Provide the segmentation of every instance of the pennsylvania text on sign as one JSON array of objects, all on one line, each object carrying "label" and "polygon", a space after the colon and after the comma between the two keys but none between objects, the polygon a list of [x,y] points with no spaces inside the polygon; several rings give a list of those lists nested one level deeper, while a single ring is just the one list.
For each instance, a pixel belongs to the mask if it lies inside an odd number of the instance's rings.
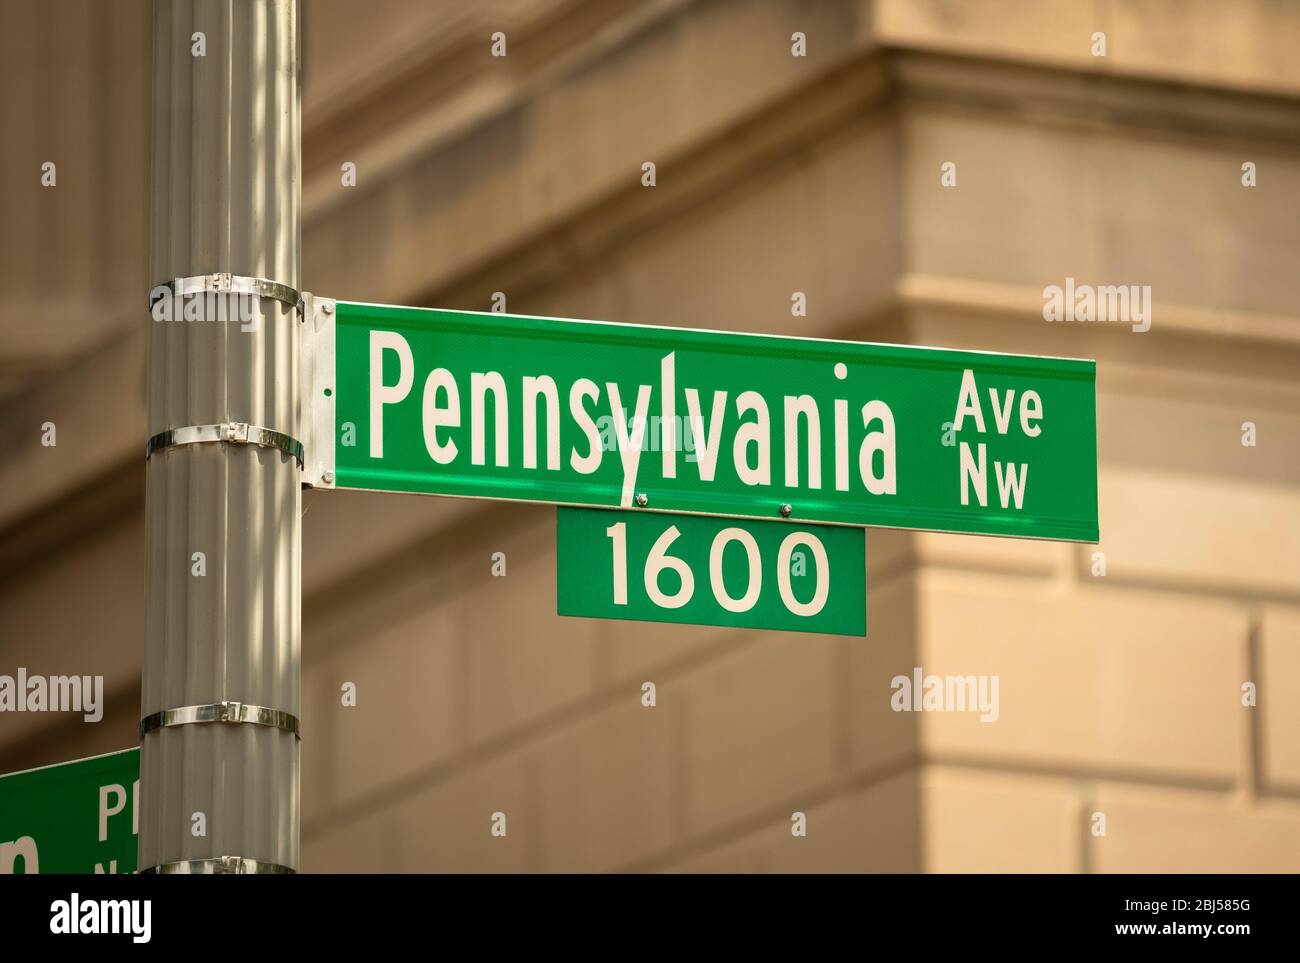
[{"label": "pennsylvania text on sign", "polygon": [[313,387],[333,429],[329,468],[338,487],[510,499],[773,519],[788,504],[791,518],[804,521],[1086,541],[1097,541],[1095,362],[1088,361],[350,303],[330,302],[334,309],[328,352],[317,349]]}]

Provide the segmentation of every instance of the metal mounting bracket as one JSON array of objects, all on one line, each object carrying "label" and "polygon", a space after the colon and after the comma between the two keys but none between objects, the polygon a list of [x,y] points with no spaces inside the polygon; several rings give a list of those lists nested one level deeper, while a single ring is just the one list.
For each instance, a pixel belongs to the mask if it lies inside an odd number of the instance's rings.
[{"label": "metal mounting bracket", "polygon": [[155,452],[182,445],[221,442],[239,444],[252,444],[281,451],[291,455],[298,461],[300,468],[304,467],[304,447],[302,442],[282,432],[246,423],[234,422],[180,427],[166,430],[150,437],[146,446],[146,459],[150,458]]},{"label": "metal mounting bracket", "polygon": [[337,386],[335,382],[335,300],[315,296],[304,291],[300,307],[304,320],[301,354],[301,383],[304,394],[301,421],[305,435],[307,458],[304,464],[304,484],[312,488],[335,489],[335,427]]},{"label": "metal mounting bracket", "polygon": [[141,741],[151,731],[167,727],[191,724],[212,723],[252,724],[272,727],[293,733],[300,740],[299,719],[292,714],[281,710],[234,701],[224,701],[219,703],[187,706],[162,710],[151,714],[141,720],[139,730]]},{"label": "metal mounting bracket", "polygon": [[252,858],[227,855],[213,858],[175,861],[160,864],[139,870],[139,874],[147,875],[178,874],[296,874],[296,870],[280,864]]},{"label": "metal mounting bracket", "polygon": [[173,279],[155,284],[150,292],[149,303],[150,311],[162,295],[158,291],[163,288],[170,288],[175,297],[202,293],[243,294],[276,300],[291,307],[297,307],[299,302],[298,292],[289,285],[268,279],[235,275],[228,273],[215,273]]}]

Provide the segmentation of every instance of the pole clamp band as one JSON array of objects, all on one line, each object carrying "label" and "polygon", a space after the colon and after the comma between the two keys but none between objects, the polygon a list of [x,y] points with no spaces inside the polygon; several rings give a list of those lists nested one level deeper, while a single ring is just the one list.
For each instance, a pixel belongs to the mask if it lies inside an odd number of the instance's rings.
[{"label": "pole clamp band", "polygon": [[300,441],[287,434],[270,429],[246,423],[221,423],[173,428],[153,435],[147,442],[146,459],[157,451],[182,445],[218,442],[252,444],[285,452],[296,459],[301,470],[304,463],[304,446]]},{"label": "pole clamp band", "polygon": [[297,874],[295,869],[276,863],[252,858],[233,856],[220,856],[222,857],[167,862],[139,870],[140,874],[149,875],[172,874]]},{"label": "pole clamp band", "polygon": [[159,289],[170,288],[174,297],[204,293],[233,294],[245,294],[275,300],[297,309],[299,302],[299,293],[289,285],[268,279],[235,275],[228,273],[215,273],[178,278],[157,283],[151,290],[149,301],[150,312],[156,302],[163,297]]},{"label": "pole clamp band", "polygon": [[170,708],[153,713],[141,720],[139,728],[141,741],[151,731],[172,726],[201,723],[219,723],[252,724],[272,727],[291,732],[300,740],[299,721],[297,717],[285,711],[238,702],[225,701],[218,703]]}]

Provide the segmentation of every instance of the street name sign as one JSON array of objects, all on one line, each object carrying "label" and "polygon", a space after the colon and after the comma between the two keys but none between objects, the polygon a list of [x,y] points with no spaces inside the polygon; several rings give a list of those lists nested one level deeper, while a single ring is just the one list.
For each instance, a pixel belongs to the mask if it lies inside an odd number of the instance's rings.
[{"label": "street name sign", "polygon": [[557,504],[797,521],[1093,542],[1098,540],[1095,363],[1091,361],[319,300],[313,329],[307,383],[313,395],[308,475],[329,487],[534,501]]},{"label": "street name sign", "polygon": [[132,749],[0,776],[0,874],[103,873],[132,873],[137,869],[139,748]]},{"label": "street name sign", "polygon": [[557,612],[561,615],[787,630],[861,636],[866,634],[864,530],[858,528],[629,511],[561,507],[557,511]]}]

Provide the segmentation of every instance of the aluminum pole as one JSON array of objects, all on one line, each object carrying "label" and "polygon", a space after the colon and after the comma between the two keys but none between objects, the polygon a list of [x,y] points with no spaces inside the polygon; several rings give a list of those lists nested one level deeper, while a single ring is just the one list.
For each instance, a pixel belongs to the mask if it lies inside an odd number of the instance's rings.
[{"label": "aluminum pole", "polygon": [[[276,872],[297,869],[299,841],[299,744],[291,722],[300,714],[300,466],[291,441],[302,438],[299,388],[300,316],[294,305],[300,285],[301,207],[299,10],[297,0],[154,0],[151,291],[162,282],[191,279],[171,288],[249,290],[256,296],[203,298],[204,320],[184,320],[184,310],[199,294],[172,300],[173,321],[150,316],[148,401],[150,445],[146,484],[147,612],[142,688],[141,781],[139,791],[139,868],[167,872]],[[225,304],[227,320],[213,320],[205,308]],[[253,307],[249,320],[228,314],[236,306]]]}]

